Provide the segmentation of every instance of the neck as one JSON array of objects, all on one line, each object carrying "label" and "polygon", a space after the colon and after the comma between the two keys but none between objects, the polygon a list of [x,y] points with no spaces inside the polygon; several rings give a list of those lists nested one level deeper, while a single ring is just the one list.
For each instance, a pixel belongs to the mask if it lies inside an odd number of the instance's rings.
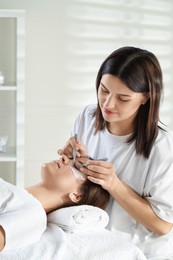
[{"label": "neck", "polygon": [[26,190],[36,198],[42,205],[46,213],[49,213],[55,210],[64,206],[65,206],[65,199],[63,196],[63,195],[56,191],[52,190],[49,189],[45,187],[41,184],[39,184],[29,187],[27,187]]},{"label": "neck", "polygon": [[121,129],[121,127],[116,125],[116,123],[108,123],[107,126],[108,131],[112,134],[115,135],[120,136],[124,136],[129,134],[132,133],[133,129],[132,131],[132,128],[127,128],[127,129],[122,127]]}]

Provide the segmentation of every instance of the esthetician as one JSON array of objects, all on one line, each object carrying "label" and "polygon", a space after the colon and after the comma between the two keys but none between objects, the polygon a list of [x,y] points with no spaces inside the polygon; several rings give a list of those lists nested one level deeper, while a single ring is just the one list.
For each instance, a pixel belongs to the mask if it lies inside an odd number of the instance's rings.
[{"label": "esthetician", "polygon": [[[72,148],[76,149],[78,158],[88,155],[96,160],[88,159],[87,164],[79,170],[87,175],[89,180],[100,185],[109,192],[112,198],[108,210],[110,218],[109,228],[112,232],[116,232],[125,239],[129,240],[142,249],[147,258],[158,260],[173,259],[173,232],[172,228],[173,224],[173,135],[159,120],[159,109],[163,90],[162,73],[158,60],[154,54],[146,50],[133,47],[123,47],[110,54],[102,64],[98,72],[96,83],[96,87],[98,103],[95,105],[88,105],[77,117],[72,131],[72,136],[77,134],[78,140],[73,137],[70,138],[67,143],[59,152],[60,155],[64,154],[72,159]],[[108,161],[101,161],[96,159],[108,157]]]}]

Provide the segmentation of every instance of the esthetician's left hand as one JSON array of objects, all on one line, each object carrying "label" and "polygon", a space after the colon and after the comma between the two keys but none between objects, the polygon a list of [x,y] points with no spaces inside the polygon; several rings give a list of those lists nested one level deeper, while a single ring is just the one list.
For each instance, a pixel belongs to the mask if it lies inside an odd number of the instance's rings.
[{"label": "esthetician's left hand", "polygon": [[119,180],[116,174],[116,170],[114,165],[113,164],[106,161],[96,160],[87,160],[85,166],[80,168],[80,171],[84,173],[89,176],[87,178],[91,181],[102,186],[102,187],[110,192],[113,185],[114,184],[119,181]]}]

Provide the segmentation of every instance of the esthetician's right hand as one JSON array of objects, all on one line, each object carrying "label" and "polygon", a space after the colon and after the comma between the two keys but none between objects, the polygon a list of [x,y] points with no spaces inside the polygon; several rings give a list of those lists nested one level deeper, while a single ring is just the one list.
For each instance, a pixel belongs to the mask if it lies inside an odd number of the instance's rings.
[{"label": "esthetician's right hand", "polygon": [[57,153],[62,156],[62,155],[66,155],[69,159],[72,159],[73,157],[73,149],[77,150],[76,151],[77,158],[78,157],[88,157],[88,152],[86,146],[81,142],[75,139],[75,137],[70,137],[70,139],[66,142],[65,146],[61,149],[58,149]]}]

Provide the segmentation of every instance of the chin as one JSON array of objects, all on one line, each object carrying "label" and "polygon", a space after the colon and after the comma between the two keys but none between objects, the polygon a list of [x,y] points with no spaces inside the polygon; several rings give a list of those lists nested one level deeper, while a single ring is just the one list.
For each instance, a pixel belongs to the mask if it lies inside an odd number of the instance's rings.
[{"label": "chin", "polygon": [[41,168],[41,176],[42,180],[45,180],[50,178],[50,173],[47,169],[47,167],[45,163]]},{"label": "chin", "polygon": [[109,123],[112,123],[120,121],[116,118],[116,119],[112,117],[112,118],[109,116],[103,116],[104,120]]}]

